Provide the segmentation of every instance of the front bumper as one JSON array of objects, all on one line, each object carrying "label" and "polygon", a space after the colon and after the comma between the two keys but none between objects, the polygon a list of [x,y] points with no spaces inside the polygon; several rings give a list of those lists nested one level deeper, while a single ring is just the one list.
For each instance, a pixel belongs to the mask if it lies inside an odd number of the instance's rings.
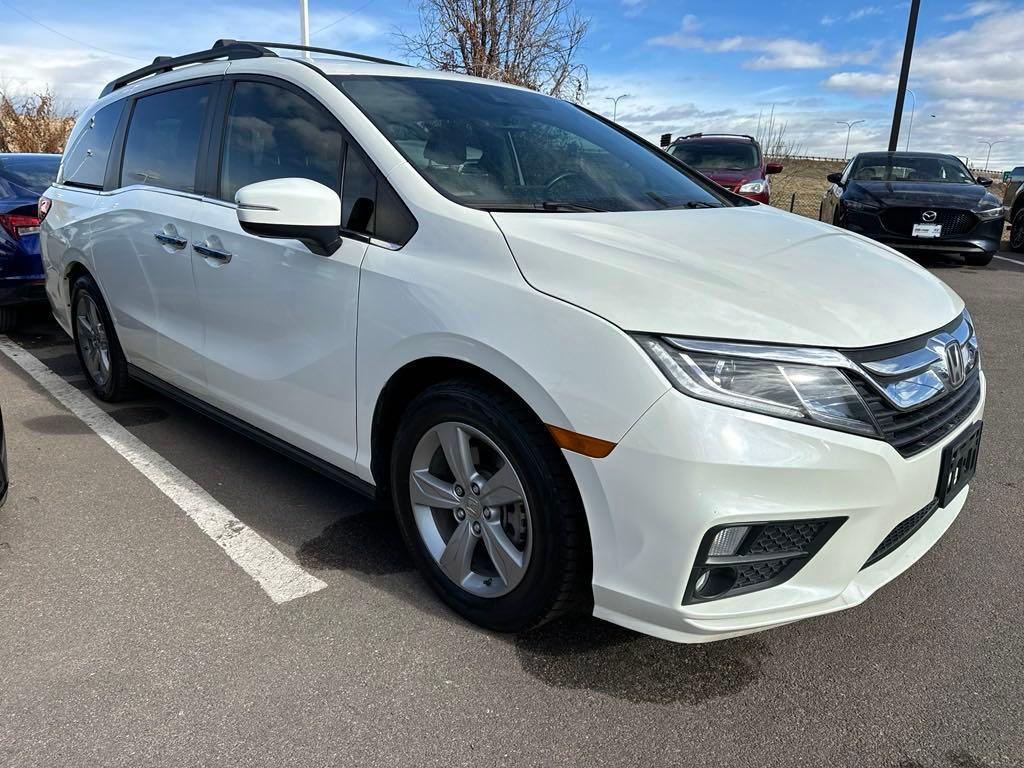
[{"label": "front bumper", "polygon": [[[736,636],[857,605],[920,558],[946,531],[966,501],[966,488],[946,507],[938,510],[897,549],[865,569],[865,562],[896,525],[928,505],[935,497],[943,448],[982,418],[985,401],[983,377],[981,399],[971,416],[943,441],[908,459],[885,442],[700,402],[673,390],[665,394],[634,426],[607,458],[598,461],[567,453],[581,491],[590,524],[594,556],[593,584],[596,616],[657,637],[680,642],[703,642]],[[827,542],[790,580],[766,589],[707,602],[683,605],[684,592],[702,538],[710,527],[727,523],[783,521],[825,517],[849,518]]]},{"label": "front bumper", "polygon": [[868,237],[900,251],[960,253],[988,253],[997,252],[1000,248],[1005,223],[1001,218],[976,224],[970,231],[960,235],[936,238],[918,238],[896,234],[885,229],[878,215],[870,213],[846,211],[842,223],[845,228],[851,231]]}]

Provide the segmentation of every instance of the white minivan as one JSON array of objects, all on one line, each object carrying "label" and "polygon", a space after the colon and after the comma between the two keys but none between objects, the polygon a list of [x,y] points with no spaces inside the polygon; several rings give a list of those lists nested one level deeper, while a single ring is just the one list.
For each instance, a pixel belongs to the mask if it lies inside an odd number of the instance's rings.
[{"label": "white minivan", "polygon": [[859,236],[734,196],[645,141],[581,107],[521,88],[341,53],[310,59],[274,54],[296,46],[220,41],[208,51],[156,62],[114,81],[77,122],[57,180],[41,201],[43,254],[53,315],[74,340],[86,377],[101,400],[122,400],[137,380],[393,506],[404,538],[429,584],[460,615],[494,630],[518,632],[575,609],[673,641],[699,642],[738,635],[857,605],[916,561],[941,537],[963,508],[979,451],[985,388],[974,325],[959,296],[899,253]]}]

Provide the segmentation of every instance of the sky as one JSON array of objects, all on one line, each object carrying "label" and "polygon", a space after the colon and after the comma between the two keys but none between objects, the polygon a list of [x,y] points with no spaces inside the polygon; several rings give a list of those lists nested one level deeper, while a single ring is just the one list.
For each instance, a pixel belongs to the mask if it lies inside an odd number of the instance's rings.
[{"label": "sky", "polygon": [[[581,57],[589,72],[588,107],[611,116],[613,95],[628,94],[618,104],[618,122],[655,142],[661,133],[755,132],[760,117],[774,110],[775,121],[786,125],[786,138],[803,154],[842,157],[848,129],[836,121],[864,120],[850,131],[850,153],[886,148],[910,3],[794,0],[787,2],[693,2],[689,0],[577,0],[577,10],[591,21]],[[80,110],[114,77],[149,62],[155,55],[173,55],[206,48],[217,38],[298,40],[298,0],[0,0],[0,87],[17,94],[52,87],[68,110]],[[988,168],[999,170],[1024,163],[1024,0],[923,0],[918,30],[900,146],[906,148],[910,110],[916,99],[910,142],[911,149],[947,152],[969,159],[973,167],[984,166],[988,148],[982,141],[996,141]],[[417,28],[417,0],[309,0],[312,44],[402,59],[395,33]]]}]

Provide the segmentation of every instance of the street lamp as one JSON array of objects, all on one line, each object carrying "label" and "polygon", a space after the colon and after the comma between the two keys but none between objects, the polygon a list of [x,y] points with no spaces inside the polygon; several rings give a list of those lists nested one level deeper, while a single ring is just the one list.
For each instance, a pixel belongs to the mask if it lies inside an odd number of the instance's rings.
[{"label": "street lamp", "polygon": [[848,127],[848,131],[846,143],[846,147],[844,151],[844,160],[848,158],[848,154],[851,131],[854,125],[865,122],[862,118],[861,120],[849,121],[836,121],[836,124],[841,125],[845,125]]},{"label": "street lamp", "polygon": [[986,141],[988,140],[979,140],[979,143],[987,144],[988,150],[985,166],[985,170],[987,171],[989,165],[991,154],[992,147],[997,144],[1001,143],[1005,143],[1006,140]]},{"label": "street lamp", "polygon": [[629,94],[622,94],[616,97],[603,97],[607,100],[613,101],[613,122],[617,122],[617,104],[620,99],[625,98],[629,96]]},{"label": "street lamp", "polygon": [[[308,0],[299,0],[300,32],[300,45],[308,47],[310,45],[309,26]],[[311,58],[309,51],[303,51],[304,58]]]},{"label": "street lamp", "polygon": [[913,97],[912,106],[908,128],[905,151],[909,151],[911,135],[913,126],[914,115],[916,110],[916,95],[912,89],[908,88],[905,90]]}]

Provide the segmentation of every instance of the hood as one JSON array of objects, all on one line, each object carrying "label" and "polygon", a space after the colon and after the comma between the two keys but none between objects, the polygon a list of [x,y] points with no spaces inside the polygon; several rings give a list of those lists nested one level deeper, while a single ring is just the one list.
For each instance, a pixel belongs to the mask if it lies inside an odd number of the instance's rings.
[{"label": "hood", "polygon": [[901,340],[937,329],[963,311],[963,301],[947,286],[908,258],[860,236],[766,206],[612,213],[493,213],[526,280],[538,290],[584,308],[629,331],[816,346],[856,348]]},{"label": "hood", "polygon": [[754,180],[760,180],[764,178],[759,168],[756,168],[744,170],[712,169],[699,170],[701,173],[721,186],[730,187],[736,186]]},{"label": "hood", "polygon": [[993,207],[1001,202],[984,187],[973,184],[956,184],[912,182],[853,181],[849,185],[844,196],[869,201],[882,206],[930,206],[974,210]]}]

